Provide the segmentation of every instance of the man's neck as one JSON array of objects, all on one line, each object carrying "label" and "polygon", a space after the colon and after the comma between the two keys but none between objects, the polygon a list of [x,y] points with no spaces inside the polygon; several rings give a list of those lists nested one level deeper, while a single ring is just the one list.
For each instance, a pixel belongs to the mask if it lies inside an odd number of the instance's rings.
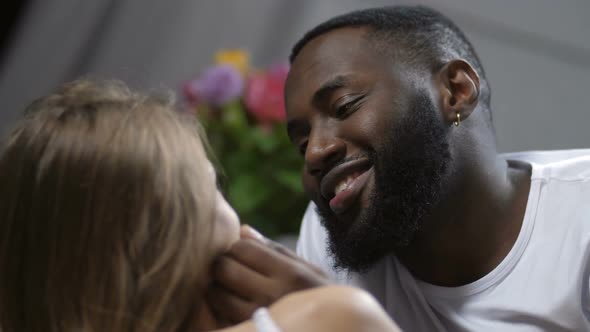
[{"label": "man's neck", "polygon": [[445,196],[429,218],[423,221],[423,228],[416,236],[412,244],[402,250],[397,250],[397,256],[416,278],[432,284],[450,287],[463,285],[477,280],[493,270],[510,251],[519,234],[525,212],[530,185],[530,169],[523,165],[510,165],[501,157],[495,155],[487,160],[482,158],[476,167],[464,167],[458,170],[461,174],[457,183],[451,184]]}]

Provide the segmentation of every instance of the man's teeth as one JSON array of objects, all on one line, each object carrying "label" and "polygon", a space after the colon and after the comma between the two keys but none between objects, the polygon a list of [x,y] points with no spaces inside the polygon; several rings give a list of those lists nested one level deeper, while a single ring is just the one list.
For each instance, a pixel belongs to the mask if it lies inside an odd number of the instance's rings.
[{"label": "man's teeth", "polygon": [[354,176],[349,176],[335,187],[334,194],[337,195],[341,192],[347,189],[352,182],[355,178]]}]

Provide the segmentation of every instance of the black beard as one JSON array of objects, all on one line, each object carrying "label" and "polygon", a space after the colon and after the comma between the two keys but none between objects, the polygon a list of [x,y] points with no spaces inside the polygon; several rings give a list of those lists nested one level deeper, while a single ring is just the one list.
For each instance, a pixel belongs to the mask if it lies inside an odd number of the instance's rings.
[{"label": "black beard", "polygon": [[445,175],[452,159],[446,134],[447,130],[437,116],[433,103],[425,93],[418,93],[413,99],[408,113],[392,131],[390,137],[374,152],[370,152],[369,156],[374,166],[375,186],[370,198],[369,207],[360,211],[358,219],[351,224],[330,221],[334,216],[331,210],[317,209],[323,225],[328,230],[328,248],[334,259],[334,268],[338,270],[344,269],[355,272],[365,272],[383,257],[410,244],[416,233],[420,228],[422,221],[440,200],[444,186]]}]

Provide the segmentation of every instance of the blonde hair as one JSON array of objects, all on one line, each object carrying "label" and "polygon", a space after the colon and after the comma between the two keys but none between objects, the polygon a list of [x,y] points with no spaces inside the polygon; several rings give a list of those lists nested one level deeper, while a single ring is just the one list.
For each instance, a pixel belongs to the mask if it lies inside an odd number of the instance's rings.
[{"label": "blonde hair", "polygon": [[26,109],[24,117],[12,131],[3,145],[0,157],[0,324],[2,331],[174,331],[194,329],[196,312],[201,304],[211,256],[211,239],[216,185],[202,143],[191,119],[182,119],[169,99],[136,94],[119,82],[76,81],[61,88],[58,92],[35,101]]}]

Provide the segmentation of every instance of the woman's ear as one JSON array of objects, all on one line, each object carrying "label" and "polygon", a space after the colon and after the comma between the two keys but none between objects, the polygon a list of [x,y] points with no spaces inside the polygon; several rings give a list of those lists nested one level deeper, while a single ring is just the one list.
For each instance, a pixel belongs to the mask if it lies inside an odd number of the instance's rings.
[{"label": "woman's ear", "polygon": [[477,105],[479,96],[480,86],[479,76],[470,63],[462,59],[455,59],[444,65],[439,71],[437,77],[437,83],[441,98],[441,109],[444,119],[449,123],[455,123],[456,125],[468,118]]}]

